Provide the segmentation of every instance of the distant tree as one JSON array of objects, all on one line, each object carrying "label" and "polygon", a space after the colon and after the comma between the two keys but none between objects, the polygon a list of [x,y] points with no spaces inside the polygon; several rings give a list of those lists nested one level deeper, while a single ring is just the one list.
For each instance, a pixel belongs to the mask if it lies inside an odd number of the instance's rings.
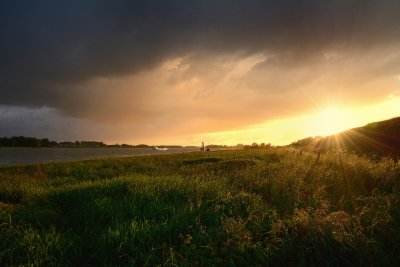
[{"label": "distant tree", "polygon": [[41,145],[41,141],[38,139],[31,137],[17,136],[19,137],[12,137],[11,139],[13,140],[14,146],[21,147],[40,147]]},{"label": "distant tree", "polygon": [[140,145],[136,145],[133,147],[140,148],[148,148],[151,146],[144,144],[138,144]]},{"label": "distant tree", "polygon": [[40,143],[41,147],[49,147],[50,145],[50,140],[47,138],[45,138],[41,140],[41,145]]},{"label": "distant tree", "polygon": [[60,142],[59,145],[61,147],[75,147],[75,143],[67,141],[62,141],[64,142]]},{"label": "distant tree", "polygon": [[107,145],[105,143],[96,141],[82,141],[80,142],[82,147],[106,147]]},{"label": "distant tree", "polygon": [[15,136],[8,138],[9,137],[4,137],[0,138],[0,147],[54,147],[58,145],[58,143],[54,141],[51,141],[47,138],[39,139],[32,137],[16,136]]},{"label": "distant tree", "polygon": [[3,147],[10,147],[14,146],[14,142],[9,138],[5,137],[1,138],[0,139],[0,146]]},{"label": "distant tree", "polygon": [[59,144],[55,141],[50,141],[50,142],[49,146],[52,147],[57,147],[58,145]]},{"label": "distant tree", "polygon": [[120,147],[127,148],[131,148],[134,146],[127,144],[121,144]]}]

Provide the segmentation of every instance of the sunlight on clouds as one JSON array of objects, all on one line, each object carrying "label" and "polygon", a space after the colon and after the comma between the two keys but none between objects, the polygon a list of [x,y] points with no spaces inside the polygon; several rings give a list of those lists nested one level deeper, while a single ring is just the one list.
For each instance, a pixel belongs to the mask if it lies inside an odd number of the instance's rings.
[{"label": "sunlight on clouds", "polygon": [[389,119],[400,115],[400,97],[391,95],[384,101],[371,105],[348,108],[337,106],[332,106],[319,110],[294,117],[271,121],[245,128],[229,131],[208,133],[201,136],[196,136],[198,140],[204,139],[208,143],[222,143],[232,145],[239,143],[251,144],[253,142],[264,143],[271,143],[275,145],[285,145],[302,138],[310,136],[327,135],[337,133],[350,128],[359,127],[374,121]]},{"label": "sunlight on clouds", "polygon": [[[168,71],[172,71],[174,70],[181,69],[182,68],[182,64],[184,60],[184,58],[182,57],[178,57],[176,58],[170,59],[165,61],[161,64],[161,68],[162,68]],[[185,65],[186,67],[188,66],[186,65]]]},{"label": "sunlight on clouds", "polygon": [[256,53],[258,54],[251,55],[247,57],[241,59],[235,62],[231,63],[232,69],[231,71],[226,77],[230,79],[233,78],[237,78],[247,74],[249,72],[259,63],[260,63],[266,60],[266,56],[265,55],[261,53]]}]

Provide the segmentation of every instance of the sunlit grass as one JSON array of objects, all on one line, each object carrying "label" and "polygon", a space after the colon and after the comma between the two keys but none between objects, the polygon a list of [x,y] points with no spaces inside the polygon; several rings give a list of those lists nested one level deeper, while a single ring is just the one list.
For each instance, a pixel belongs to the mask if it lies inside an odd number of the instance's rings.
[{"label": "sunlit grass", "polygon": [[390,160],[373,161],[367,158],[349,154],[328,153],[320,156],[284,149],[242,150],[140,157],[12,167],[0,169],[0,265],[67,266],[168,265],[227,266],[346,265],[395,265],[399,263],[400,247],[400,168]]}]

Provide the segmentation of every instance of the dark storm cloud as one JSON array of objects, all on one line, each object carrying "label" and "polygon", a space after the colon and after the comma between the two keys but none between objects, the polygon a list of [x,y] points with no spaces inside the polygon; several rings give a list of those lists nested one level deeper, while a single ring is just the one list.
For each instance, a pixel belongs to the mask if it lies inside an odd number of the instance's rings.
[{"label": "dark storm cloud", "polygon": [[[247,53],[265,52],[274,54],[288,52],[290,56],[272,64],[292,68],[307,61],[312,61],[315,55],[324,50],[338,48],[348,51],[373,48],[400,41],[400,2],[396,0],[378,1],[335,0],[329,1],[305,1],[297,0],[263,1],[202,0],[196,1],[155,1],[1,1],[0,9],[0,105],[47,106],[78,117],[83,116],[93,92],[81,84],[100,77],[118,77],[156,68],[162,62],[171,58],[198,53],[203,53],[209,56],[241,51]],[[138,92],[146,88],[133,84],[133,90]],[[106,99],[108,94],[113,94],[113,87],[106,93],[100,93]]]}]

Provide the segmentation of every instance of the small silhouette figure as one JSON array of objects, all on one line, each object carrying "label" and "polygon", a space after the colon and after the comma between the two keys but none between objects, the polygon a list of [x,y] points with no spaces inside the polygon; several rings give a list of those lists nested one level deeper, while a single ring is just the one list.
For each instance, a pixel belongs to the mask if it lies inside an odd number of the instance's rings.
[{"label": "small silhouette figure", "polygon": [[205,151],[205,147],[204,142],[202,142],[201,149],[200,149],[203,153]]}]

